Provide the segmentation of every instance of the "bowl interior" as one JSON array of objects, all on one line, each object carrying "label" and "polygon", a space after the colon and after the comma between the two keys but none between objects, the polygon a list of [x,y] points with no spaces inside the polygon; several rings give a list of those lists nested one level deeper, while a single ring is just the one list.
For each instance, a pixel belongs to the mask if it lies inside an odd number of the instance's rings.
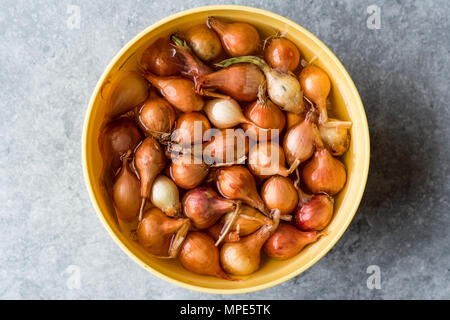
[{"label": "bowl interior", "polygon": [[[83,139],[83,160],[86,180],[92,201],[105,226],[119,245],[137,262],[153,273],[166,280],[191,289],[215,293],[242,293],[269,287],[282,282],[304,271],[322,257],[335,243],[346,229],[356,211],[364,189],[369,163],[369,141],[367,123],[361,101],[352,81],[341,64],[328,48],[307,31],[287,19],[263,10],[237,6],[212,6],[185,11],[165,19],[143,31],[118,53],[106,70],[94,91],[86,117]],[[263,258],[260,270],[248,277],[244,277],[241,281],[229,281],[194,274],[185,270],[177,260],[165,260],[152,257],[125,233],[120,232],[114,220],[112,207],[100,184],[102,167],[102,160],[98,144],[99,133],[105,114],[105,103],[100,93],[103,88],[108,85],[108,80],[124,71],[136,69],[136,63],[147,46],[161,36],[181,30],[198,23],[204,23],[209,15],[252,23],[261,31],[263,38],[279,31],[296,44],[300,50],[302,58],[308,61],[312,61],[327,72],[332,82],[332,90],[330,96],[332,107],[330,115],[339,119],[353,121],[350,150],[341,158],[347,169],[348,179],[345,187],[336,198],[334,218],[326,230],[327,235],[314,244],[309,246],[298,255],[288,260],[280,261]]]}]

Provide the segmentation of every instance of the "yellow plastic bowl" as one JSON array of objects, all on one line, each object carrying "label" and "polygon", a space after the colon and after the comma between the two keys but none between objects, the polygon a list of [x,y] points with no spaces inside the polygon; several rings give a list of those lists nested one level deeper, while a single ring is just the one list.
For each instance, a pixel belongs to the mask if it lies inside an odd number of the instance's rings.
[{"label": "yellow plastic bowl", "polygon": [[[133,38],[112,60],[100,78],[92,95],[86,114],[82,139],[82,157],[84,176],[91,200],[103,224],[117,244],[136,262],[155,275],[167,281],[185,288],[211,293],[230,294],[245,293],[268,288],[281,283],[301,273],[310,267],[328,252],[343,234],[356,212],[364,191],[369,168],[370,146],[368,126],[363,106],[354,83],[336,56],[317,38],[299,25],[279,15],[259,9],[241,6],[221,5],[196,8],[175,14],[152,25]],[[344,120],[353,121],[351,147],[342,159],[346,166],[348,175],[346,186],[337,196],[335,204],[335,216],[326,230],[327,235],[308,247],[295,257],[284,261],[277,261],[270,259],[263,259],[260,270],[241,281],[228,281],[207,276],[202,276],[186,271],[177,260],[165,260],[152,257],[141,247],[126,235],[120,232],[114,220],[112,211],[102,191],[100,180],[102,162],[98,144],[100,128],[105,115],[105,103],[100,93],[101,89],[111,77],[124,70],[132,69],[144,49],[158,38],[199,23],[204,23],[207,17],[211,15],[250,23],[258,28],[264,37],[279,31],[296,44],[305,60],[312,61],[327,72],[332,82],[332,90],[330,94],[333,109],[331,116]]]}]

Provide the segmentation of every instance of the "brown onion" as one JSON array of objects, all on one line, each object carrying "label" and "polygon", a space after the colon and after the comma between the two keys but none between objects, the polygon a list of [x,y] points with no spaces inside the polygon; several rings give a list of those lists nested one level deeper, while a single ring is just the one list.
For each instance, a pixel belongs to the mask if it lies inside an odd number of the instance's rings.
[{"label": "brown onion", "polygon": [[176,115],[174,110],[172,106],[164,99],[157,96],[156,94],[152,93],[147,101],[143,104],[139,110],[138,120],[140,125],[143,130],[157,139],[163,141],[169,139],[175,119]]},{"label": "brown onion", "polygon": [[219,196],[215,191],[208,187],[198,187],[187,192],[183,198],[182,202],[185,215],[190,218],[194,226],[199,229],[205,229],[210,227],[214,224],[225,214],[235,210],[236,204],[235,202]]},{"label": "brown onion", "polygon": [[[267,217],[263,215],[257,210],[252,207],[246,205],[242,205],[239,215],[232,228],[232,231],[236,231],[241,236],[246,236],[254,232],[264,225],[270,225],[273,221]],[[221,219],[223,223],[231,220],[233,214],[228,213]]]},{"label": "brown onion", "polygon": [[144,69],[160,76],[172,76],[178,74],[179,72],[176,59],[174,57],[174,50],[170,44],[169,37],[163,37],[158,39],[144,51],[141,60],[141,64]]},{"label": "brown onion", "polygon": [[321,138],[324,144],[333,156],[339,156],[343,154],[348,150],[350,143],[350,132],[351,122],[344,121],[340,121],[335,119],[330,118],[328,122],[324,125],[319,125],[319,130]]},{"label": "brown onion", "polygon": [[226,52],[233,57],[254,54],[259,50],[260,44],[260,37],[258,31],[251,25],[247,23],[239,22],[228,23],[222,20],[220,20],[214,17],[208,17],[207,23],[209,27],[213,29],[219,36]]},{"label": "brown onion", "polygon": [[288,164],[290,165],[297,160],[301,162],[305,161],[311,157],[314,151],[316,146],[322,146],[322,142],[320,136],[317,126],[312,122],[311,117],[311,113],[309,113],[305,120],[289,129],[284,137],[283,146]]},{"label": "brown onion", "polygon": [[314,102],[320,114],[319,123],[323,124],[328,121],[328,114],[326,104],[326,99],[329,94],[331,86],[330,80],[327,74],[321,69],[313,65],[309,65],[303,69],[299,76],[300,83],[304,91],[304,95],[313,102]]},{"label": "brown onion", "polygon": [[299,205],[294,215],[296,224],[298,228],[304,231],[318,231],[324,229],[330,222],[332,218],[333,214],[334,201],[333,198],[326,194],[316,194],[309,197],[303,200]]},{"label": "brown onion", "polygon": [[146,201],[146,199],[150,198],[152,185],[154,180],[157,176],[164,168],[166,161],[163,150],[157,141],[151,137],[146,137],[136,150],[134,158],[134,163],[140,178],[141,186],[141,195],[142,199],[139,217],[141,221]]},{"label": "brown onion", "polygon": [[262,247],[267,240],[276,230],[279,224],[280,213],[277,210],[274,215],[274,219],[273,224],[265,225],[253,234],[243,238],[237,242],[228,242],[223,245],[220,251],[220,259],[222,266],[227,273],[238,275],[247,275],[256,271],[260,265],[260,252]]},{"label": "brown onion", "polygon": [[298,80],[293,74],[284,72],[270,67],[263,59],[255,56],[240,56],[242,57],[231,58],[216,64],[219,67],[228,67],[238,63],[250,63],[259,67],[264,73],[266,80],[268,97],[284,111],[300,114],[305,110],[305,105],[303,99],[303,94],[302,89]]},{"label": "brown onion", "polygon": [[[263,215],[257,210],[252,207],[246,205],[242,205],[239,211],[239,214],[234,222],[231,227],[228,235],[225,239],[226,242],[234,242],[239,241],[241,236],[246,236],[254,232],[264,225],[268,225],[272,224],[272,220],[267,217]],[[218,223],[209,228],[207,231],[214,239],[219,239],[220,233],[223,229],[225,225],[233,220],[234,216],[234,212],[230,212],[225,215],[221,218],[220,223]]]},{"label": "brown onion", "polygon": [[211,138],[210,141],[204,144],[203,153],[203,158],[208,164],[217,166],[242,163],[245,159],[246,155],[248,152],[248,140],[243,131],[239,129],[223,129],[214,133]]},{"label": "brown onion", "polygon": [[258,95],[259,87],[264,83],[265,78],[262,72],[255,66],[251,64],[237,64],[225,69],[202,76],[197,79],[196,89],[198,94],[205,95],[207,90],[204,89],[216,89],[226,94],[239,101],[254,101]]},{"label": "brown onion", "polygon": [[145,76],[148,81],[160,91],[161,95],[165,97],[173,106],[183,112],[188,112],[199,111],[203,108],[204,102],[200,96],[195,93],[195,87],[194,82],[188,79],[176,76],[166,77],[160,77],[150,73],[146,73]]},{"label": "brown onion", "polygon": [[176,56],[179,61],[181,73],[195,81],[197,77],[207,74],[211,73],[212,69],[205,64],[196,56],[192,52],[191,48],[188,47],[186,43],[174,35],[172,35],[171,38],[174,43],[174,47],[176,52]]},{"label": "brown onion", "polygon": [[264,244],[264,252],[269,256],[276,259],[283,260],[288,259],[298,254],[307,245],[317,241],[320,237],[324,235],[323,233],[311,232],[303,232],[291,225],[286,223],[281,223],[277,230],[275,232]]},{"label": "brown onion", "polygon": [[289,40],[285,38],[276,38],[271,40],[269,46],[265,50],[265,59],[269,64],[273,68],[278,69],[285,72],[293,72],[297,67],[299,63],[300,59],[300,54],[297,48],[294,43]]},{"label": "brown onion", "polygon": [[[278,136],[282,131],[286,122],[285,114],[273,103],[267,99],[258,99],[246,107],[244,111],[245,117],[251,122],[245,122],[241,124],[242,128],[246,131],[246,133],[251,138],[258,141],[265,141],[270,140]],[[270,130],[261,130],[261,128],[266,129],[272,129]]]},{"label": "brown onion", "polygon": [[316,151],[311,161],[307,163],[302,172],[302,178],[308,188],[314,193],[324,192],[331,195],[338,193],[344,186],[346,181],[346,170],[342,162],[332,157],[325,147]]},{"label": "brown onion", "polygon": [[197,56],[201,59],[205,61],[210,61],[215,59],[221,55],[223,51],[221,43],[216,33],[203,24],[188,28],[185,35],[187,42]]},{"label": "brown onion", "polygon": [[129,149],[134,150],[143,137],[141,133],[135,124],[130,118],[122,117],[108,123],[103,129],[99,139],[99,144],[101,153],[104,158],[105,167],[109,172],[106,173],[109,175],[113,175],[117,169],[121,166],[121,156],[125,154]]},{"label": "brown onion", "polygon": [[131,110],[140,105],[147,99],[149,91],[149,84],[141,75],[135,72],[128,71],[119,73],[102,91],[102,96],[105,97],[107,108],[107,114],[110,118],[114,118]]},{"label": "brown onion", "polygon": [[214,244],[213,239],[204,233],[200,232],[189,232],[179,254],[179,259],[184,268],[192,272],[203,275],[209,275],[229,280],[231,279],[222,269],[219,262],[219,253],[218,249]]},{"label": "brown onion", "polygon": [[140,184],[138,179],[134,173],[130,169],[128,163],[131,153],[130,149],[122,158],[122,168],[115,180],[112,194],[115,211],[119,219],[127,221],[130,221],[137,217],[139,213],[140,203]]},{"label": "brown onion", "polygon": [[235,165],[233,166],[220,168],[217,172],[217,187],[219,191],[224,197],[235,200],[241,200],[245,203],[255,208],[256,208],[267,216],[270,214],[263,201],[257,192],[255,180],[246,167],[239,165]]},{"label": "brown onion", "polygon": [[211,126],[207,118],[202,113],[198,112],[192,112],[188,113],[183,113],[177,118],[175,127],[171,139],[173,143],[179,144],[183,146],[188,146],[194,144],[198,144],[203,142],[205,132],[212,127]]},{"label": "brown onion", "polygon": [[192,155],[188,154],[184,154],[173,160],[170,166],[170,175],[172,179],[180,188],[187,189],[191,189],[196,187],[201,184],[208,174],[209,168],[206,164],[201,161],[196,161]]},{"label": "brown onion", "polygon": [[174,258],[176,257],[190,227],[190,219],[174,219],[167,217],[159,208],[152,208],[147,211],[138,226],[136,232],[139,243],[150,253],[154,255],[166,258]]},{"label": "brown onion", "polygon": [[265,182],[262,187],[261,192],[261,196],[264,201],[266,205],[269,209],[279,209],[282,215],[287,215],[292,213],[295,209],[298,203],[298,196],[297,191],[294,186],[293,182],[288,178],[280,176],[273,176]]},{"label": "brown onion", "polygon": [[249,159],[248,164],[249,168],[253,174],[261,178],[266,178],[273,175],[280,175],[285,177],[292,173],[296,169],[299,164],[299,160],[294,161],[288,170],[285,166],[285,158],[283,150],[277,143],[273,142],[260,142],[255,144],[249,152]]}]

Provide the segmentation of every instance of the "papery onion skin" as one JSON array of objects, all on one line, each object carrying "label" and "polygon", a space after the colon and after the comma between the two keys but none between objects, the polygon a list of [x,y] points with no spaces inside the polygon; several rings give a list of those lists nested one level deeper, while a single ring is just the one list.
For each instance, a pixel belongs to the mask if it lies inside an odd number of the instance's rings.
[{"label": "papery onion skin", "polygon": [[295,223],[298,228],[304,231],[318,231],[324,229],[330,222],[333,216],[334,201],[332,197],[331,197],[326,194],[316,194],[304,203],[299,206],[296,211],[294,215],[295,219]]},{"label": "papery onion skin", "polygon": [[346,170],[342,162],[332,157],[325,147],[316,151],[312,160],[307,163],[302,172],[302,177],[305,184],[313,193],[319,193],[324,192],[330,195],[333,195],[339,192],[344,186],[346,182]]},{"label": "papery onion skin", "polygon": [[[231,230],[239,233],[240,236],[245,236],[249,235],[257,230],[264,225],[270,225],[274,222],[254,208],[246,205],[242,205],[240,212],[240,214]],[[224,222],[231,217],[232,213],[229,213],[222,217],[222,222]]]},{"label": "papery onion skin", "polygon": [[150,99],[149,99],[140,107],[139,111],[138,120],[141,127],[144,131],[158,139],[162,139],[167,138],[170,134],[175,121],[176,114],[172,106],[166,100],[155,95],[151,95]]},{"label": "papery onion skin", "polygon": [[188,155],[182,155],[177,158],[172,160],[170,167],[170,175],[172,179],[180,188],[185,189],[191,189],[196,187],[201,184],[208,174],[209,172],[209,167],[202,162],[198,163],[195,163],[193,155],[186,154]]},{"label": "papery onion skin", "polygon": [[170,179],[164,175],[159,175],[153,183],[152,187],[151,196],[151,203],[160,209],[167,215],[171,217],[178,216],[181,210],[181,205],[179,197],[179,192],[177,187],[175,183]]},{"label": "papery onion skin", "polygon": [[197,56],[201,59],[205,61],[210,61],[215,59],[221,55],[223,51],[222,47],[221,42],[216,33],[210,29],[205,25],[201,24],[189,28],[186,32],[185,36],[187,42]]},{"label": "papery onion skin", "polygon": [[103,129],[99,139],[99,144],[102,156],[104,157],[105,168],[110,169],[112,175],[121,166],[121,156],[129,150],[134,150],[141,140],[142,140],[143,136],[133,121],[125,116],[109,122]]},{"label": "papery onion skin", "polygon": [[188,79],[176,76],[164,77],[160,77],[150,73],[146,73],[145,78],[160,91],[161,95],[174,107],[183,112],[188,112],[199,111],[203,108],[204,102],[202,98],[195,93],[195,86],[193,81]]},{"label": "papery onion skin", "polygon": [[141,220],[144,212],[146,201],[150,197],[151,189],[154,180],[160,172],[164,169],[166,162],[164,152],[158,142],[153,138],[149,136],[143,140],[141,144],[136,148],[134,159],[134,165],[139,175],[141,186],[141,204],[139,216],[139,221]]},{"label": "papery onion skin", "polygon": [[134,160],[135,166],[139,174],[140,179],[141,183],[141,196],[144,198],[149,198],[152,184],[157,175],[163,170],[165,165],[166,161],[163,150],[157,141],[151,137],[146,137],[136,150]]},{"label": "papery onion skin", "polygon": [[228,167],[220,168],[217,172],[217,188],[224,197],[235,200],[241,200],[245,203],[259,210],[266,215],[268,215],[268,211],[263,201],[257,192],[255,180],[246,167],[239,165],[234,165]]},{"label": "papery onion skin", "polygon": [[203,157],[208,164],[222,165],[223,164],[240,163],[244,160],[247,153],[248,153],[249,143],[247,138],[243,131],[238,129],[222,129],[211,137],[209,142],[205,143],[203,151]]},{"label": "papery onion skin", "polygon": [[174,56],[174,50],[170,44],[169,37],[162,37],[157,40],[145,50],[141,58],[141,65],[145,70],[156,74],[160,76],[171,76],[175,75],[179,73],[179,69],[177,66],[177,62]]},{"label": "papery onion skin", "polygon": [[[242,239],[238,242],[226,242],[222,247],[220,253],[220,258],[221,264],[226,272],[235,275],[248,275],[253,273],[259,269],[260,263],[260,254],[250,254],[247,252],[251,249],[246,248],[247,250],[243,250],[237,246],[233,246],[233,244],[239,244],[243,241]],[[264,242],[268,237],[268,235],[261,235],[262,240],[259,242]],[[258,247],[259,246],[255,246],[250,250],[260,250],[262,244]],[[247,237],[251,237],[251,235]]]},{"label": "papery onion skin", "polygon": [[253,54],[259,50],[260,46],[260,37],[258,31],[251,25],[247,23],[239,22],[228,23],[214,17],[208,17],[207,24],[211,28],[219,35],[224,49],[229,55],[234,57]]},{"label": "papery onion skin", "polygon": [[244,64],[237,64],[227,68],[202,76],[197,79],[197,85],[196,87],[197,93],[201,94],[206,89],[216,89],[239,101],[245,101],[249,102],[257,99],[259,89],[265,80],[264,74],[255,65],[243,63]]},{"label": "papery onion skin", "polygon": [[[172,142],[186,146],[194,144],[199,144],[203,142],[204,135],[207,130],[211,128],[211,124],[210,123],[206,116],[199,112],[182,113],[176,120],[176,122],[173,133],[171,138]],[[195,127],[196,122],[199,124],[198,128],[200,129],[196,136]]]},{"label": "papery onion skin", "polygon": [[283,143],[283,149],[284,149],[287,162],[290,165],[297,159],[303,162],[307,160],[312,156],[316,146],[317,145],[321,146],[322,142],[320,139],[320,134],[316,125],[312,122],[311,118],[307,116],[304,121],[294,126],[287,131],[284,138]]},{"label": "papery onion skin", "polygon": [[220,98],[207,101],[203,109],[211,123],[217,128],[221,129],[234,127],[246,120],[244,115],[239,104],[235,100],[231,98]]},{"label": "papery onion skin", "polygon": [[167,256],[169,249],[171,240],[174,235],[189,219],[174,219],[168,218],[159,208],[152,208],[146,211],[142,220],[138,225],[136,232],[139,243],[151,254],[159,256]]},{"label": "papery onion skin", "polygon": [[[286,122],[286,118],[284,114],[275,104],[268,100],[262,102],[258,99],[246,107],[244,111],[245,117],[253,123],[242,123],[241,126],[249,137],[260,142],[273,139],[281,134]],[[270,129],[274,130],[262,130],[259,128]]]},{"label": "papery onion skin", "polygon": [[300,84],[298,80],[294,75],[272,68],[261,58],[254,56],[242,56],[228,59],[216,64],[219,67],[229,67],[239,63],[250,63],[259,67],[264,73],[267,84],[267,92],[271,100],[280,107],[283,111],[296,113],[297,114],[301,114],[305,109],[305,105],[303,99],[303,92]]},{"label": "papery onion skin", "polygon": [[149,84],[141,75],[135,72],[123,72],[113,79],[104,91],[104,95],[107,105],[107,114],[110,118],[114,118],[125,113],[130,111],[135,107],[140,105],[147,99],[149,92]]},{"label": "papery onion skin", "polygon": [[265,59],[272,68],[278,69],[285,72],[293,72],[297,67],[299,63],[300,59],[300,54],[297,48],[294,43],[289,40],[285,38],[274,38],[265,50]]},{"label": "papery onion skin", "polygon": [[285,158],[283,150],[277,143],[273,142],[261,142],[254,145],[249,152],[248,162],[248,166],[253,175],[263,179],[275,175],[287,176],[292,172],[285,168]]},{"label": "papery onion skin", "polygon": [[[218,222],[212,226],[207,229],[206,230],[207,234],[211,237],[216,241],[220,238],[222,231],[224,227],[224,223]],[[232,231],[227,234],[223,240],[225,242],[236,242],[240,240],[240,238],[239,234],[235,231]]]},{"label": "papery onion skin", "polygon": [[328,116],[326,104],[326,100],[331,88],[331,83],[329,78],[327,74],[321,69],[313,65],[309,65],[303,69],[299,76],[300,83],[304,91],[304,95],[315,103],[320,115],[319,119],[319,123],[323,124],[328,121]]},{"label": "papery onion skin", "polygon": [[274,222],[270,225],[264,225],[257,231],[237,242],[228,242],[223,245],[220,251],[220,259],[223,269],[228,273],[236,275],[248,275],[259,269],[260,263],[260,252],[262,247],[267,240],[276,230],[279,224],[279,212],[276,212],[274,216]]},{"label": "papery onion skin", "polygon": [[225,214],[234,210],[235,204],[233,201],[220,197],[215,191],[208,187],[201,187],[191,190],[186,193],[182,200],[184,213],[186,216],[190,218],[196,228],[201,229],[205,229],[210,227],[214,224]]},{"label": "papery onion skin", "polygon": [[281,223],[279,227],[271,237],[264,243],[264,251],[268,256],[278,260],[286,260],[298,254],[305,246],[318,240],[323,234],[314,231],[310,232],[303,232],[288,223]]},{"label": "papery onion skin", "polygon": [[140,184],[138,179],[129,167],[128,160],[131,153],[131,149],[127,154],[123,156],[123,160],[122,168],[115,180],[112,194],[115,211],[119,219],[126,221],[131,221],[137,217],[139,213],[140,203],[141,199],[140,194]]},{"label": "papery onion skin", "polygon": [[200,76],[208,74],[212,72],[212,69],[200,60],[186,44],[186,43],[176,36],[172,34],[171,39],[174,44],[174,48],[176,52],[175,56],[178,60],[180,71],[183,75],[190,78],[194,81]]},{"label": "papery onion skin", "polygon": [[[230,232],[224,240],[226,242],[234,242],[239,241],[241,236],[246,236],[251,234],[257,230],[264,225],[270,225],[273,223],[272,220],[262,214],[257,210],[252,207],[246,205],[242,205],[239,212],[239,216],[231,228]],[[223,216],[219,222],[207,229],[207,233],[212,237],[217,240],[224,225],[228,221],[233,218],[233,212],[229,212]]]},{"label": "papery onion skin", "polygon": [[179,259],[184,268],[197,274],[214,276],[220,278],[230,280],[230,277],[221,269],[219,262],[219,253],[218,249],[214,244],[214,240],[203,232],[190,232],[184,242],[179,255]]},{"label": "papery onion skin", "polygon": [[269,209],[279,209],[282,215],[286,215],[290,214],[294,211],[297,206],[298,202],[298,196],[297,191],[294,186],[293,182],[288,178],[280,176],[273,176],[265,182],[262,187],[261,192],[261,196],[264,201],[266,205]]},{"label": "papery onion skin", "polygon": [[[338,125],[334,126],[322,125],[318,125],[321,138],[325,146],[330,152],[334,156],[340,156],[344,154],[348,149],[350,145],[350,138],[351,140],[350,130],[349,126],[342,126]],[[334,119],[329,118],[329,122],[326,124],[333,123],[340,123],[341,121]]]}]

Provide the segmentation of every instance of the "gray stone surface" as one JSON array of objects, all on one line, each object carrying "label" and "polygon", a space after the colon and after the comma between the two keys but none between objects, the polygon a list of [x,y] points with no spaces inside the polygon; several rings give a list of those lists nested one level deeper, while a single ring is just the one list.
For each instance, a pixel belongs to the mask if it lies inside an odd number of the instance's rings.
[{"label": "gray stone surface", "polygon": [[[192,292],[169,284],[148,273],[128,258],[111,239],[100,223],[89,201],[82,175],[80,148],[82,123],[89,98],[97,80],[109,61],[124,44],[148,25],[172,13],[210,3],[196,0],[152,1],[29,1],[1,0],[0,5],[0,101],[1,109],[0,186],[0,298],[63,299],[95,298],[118,299],[173,299],[186,298],[221,299],[225,297]],[[333,249],[311,269],[294,279],[271,289],[228,298],[319,299],[425,299],[450,298],[450,171],[449,46],[449,0],[431,1],[282,1],[217,1],[255,6],[281,14],[301,24],[323,40],[339,57],[355,81],[365,105],[371,132],[372,152],[370,173],[363,201],[351,226]],[[373,4],[381,7],[381,30],[371,30],[366,27],[367,7]],[[381,290],[369,290],[366,285],[368,265],[378,265],[381,271]],[[67,28],[69,5],[80,6],[81,21],[80,30]],[[81,279],[80,286],[70,281],[71,265],[79,268]]]}]

